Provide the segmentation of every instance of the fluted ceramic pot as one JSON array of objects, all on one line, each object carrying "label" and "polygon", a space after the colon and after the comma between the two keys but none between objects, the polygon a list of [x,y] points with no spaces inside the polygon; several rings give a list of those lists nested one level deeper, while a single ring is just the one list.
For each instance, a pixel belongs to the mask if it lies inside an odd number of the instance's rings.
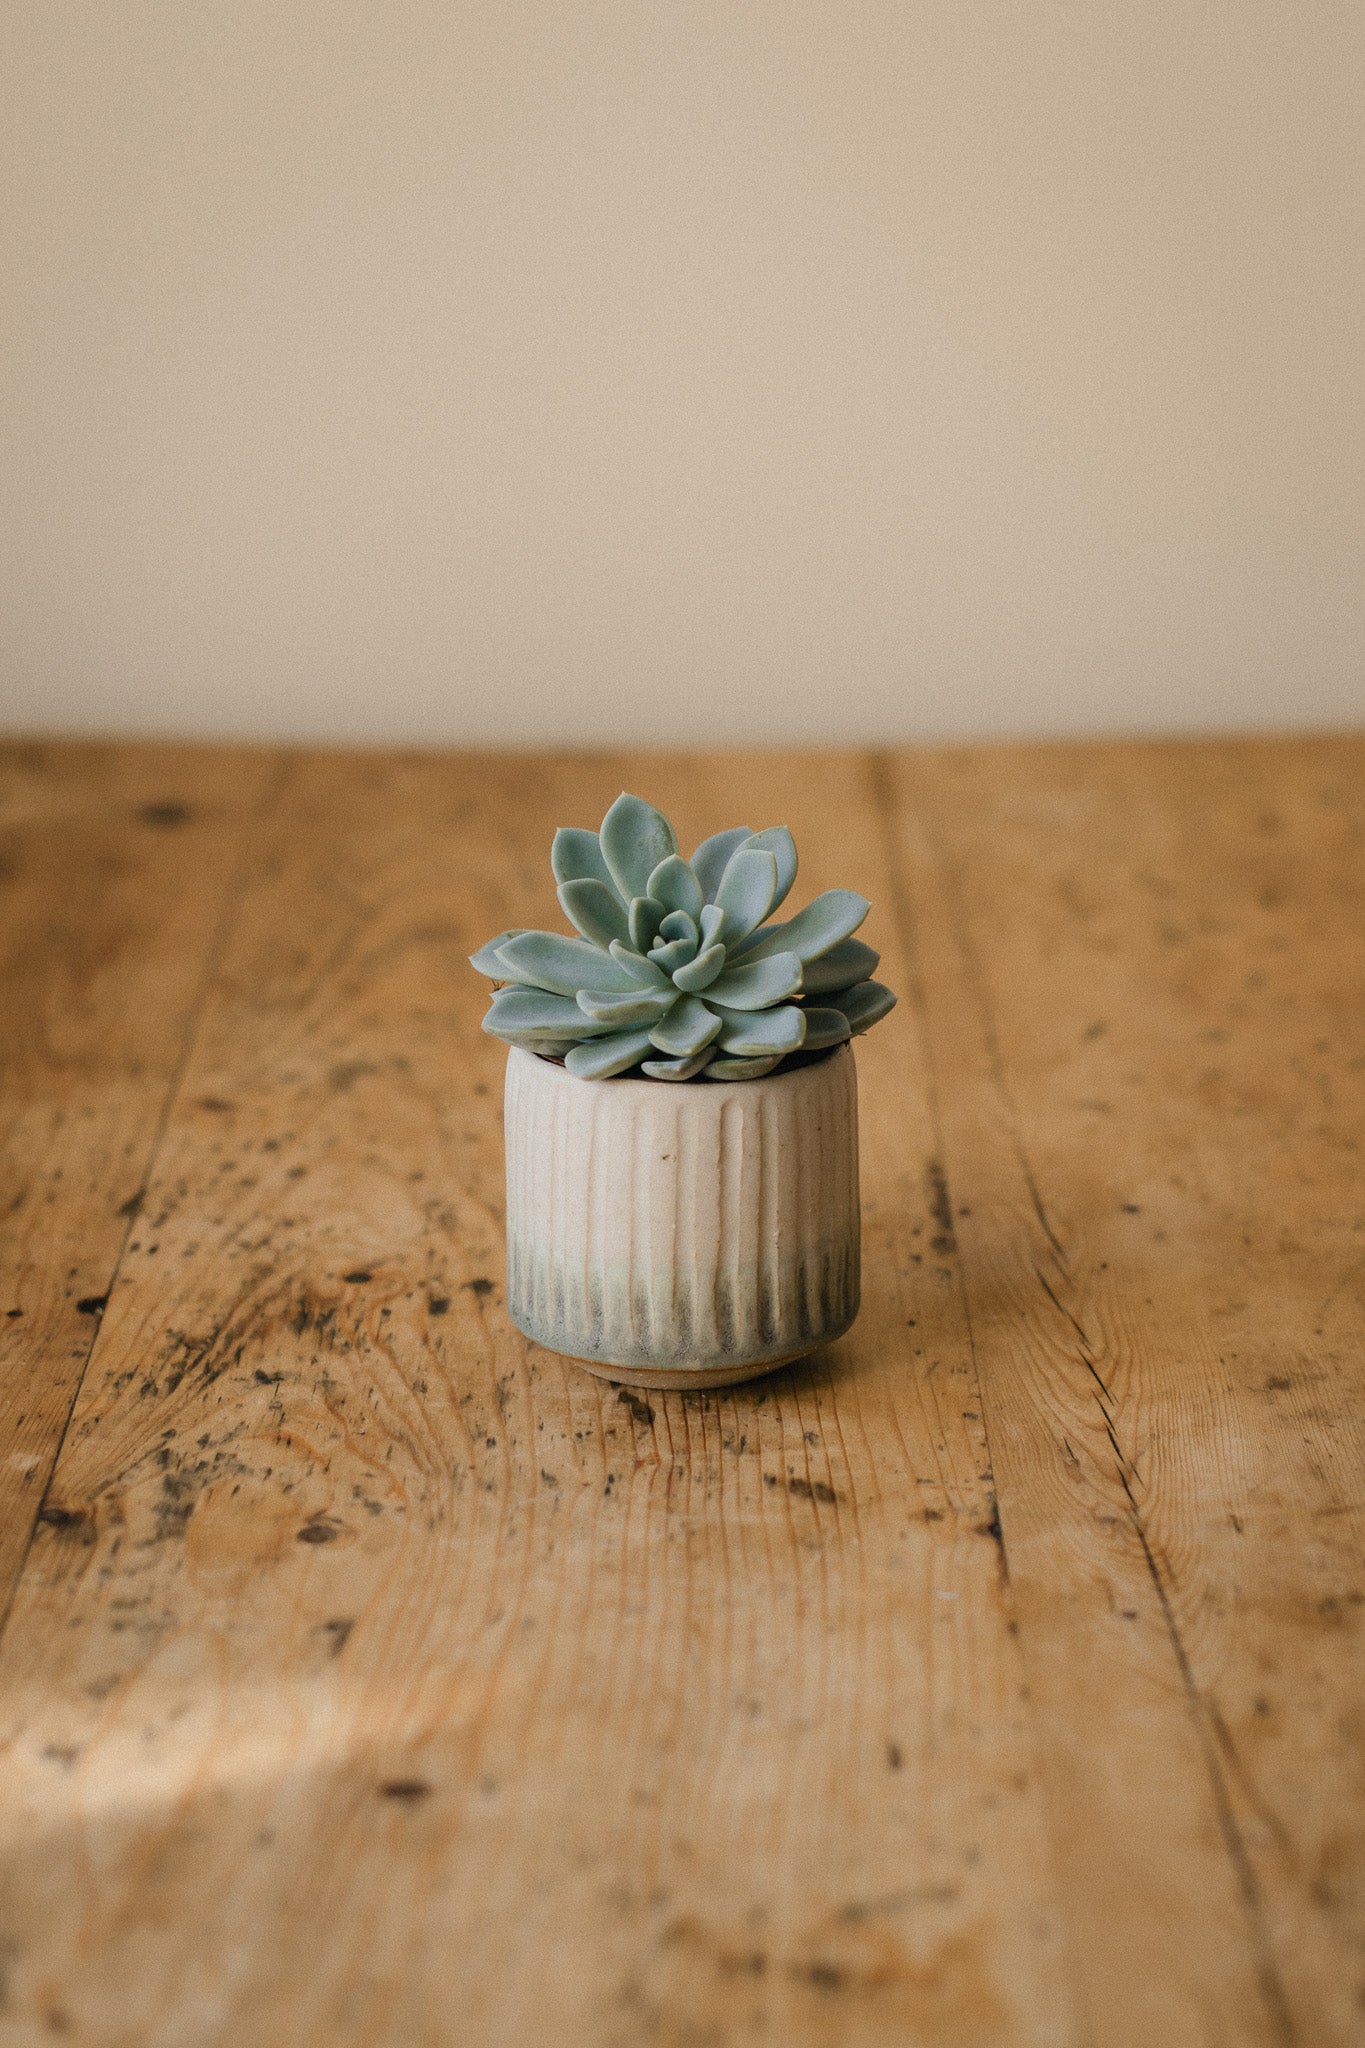
[{"label": "fluted ceramic pot", "polygon": [[673,1083],[643,1079],[584,1080],[522,1048],[509,1051],[505,1100],[509,1312],[524,1334],[608,1379],[646,1387],[719,1386],[758,1376],[841,1335],[857,1316],[860,1256],[856,1071],[848,1044],[817,1058],[744,1083]]}]

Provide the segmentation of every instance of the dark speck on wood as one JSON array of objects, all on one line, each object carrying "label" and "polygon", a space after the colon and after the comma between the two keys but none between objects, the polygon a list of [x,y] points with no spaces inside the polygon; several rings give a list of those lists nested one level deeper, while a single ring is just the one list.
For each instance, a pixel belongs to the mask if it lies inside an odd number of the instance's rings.
[{"label": "dark speck on wood", "polygon": [[136,813],[141,823],[157,829],[175,829],[187,824],[193,815],[189,806],[180,801],[157,801],[144,806]]},{"label": "dark speck on wood", "polygon": [[430,1795],[432,1788],[426,1781],[413,1778],[403,1778],[385,1782],[380,1788],[381,1796],[406,1803],[417,1803]]},{"label": "dark speck on wood", "polygon": [[344,1281],[349,1284],[366,1284],[372,1280],[372,1273],[365,1269],[356,1269],[346,1273],[342,1276]]},{"label": "dark speck on wood", "polygon": [[482,1300],[493,1292],[495,1284],[491,1279],[482,1276],[478,1276],[462,1284],[465,1289],[473,1292],[478,1299]]},{"label": "dark speck on wood", "polygon": [[798,1497],[812,1499],[829,1504],[836,1503],[838,1496],[834,1489],[825,1482],[820,1480],[812,1481],[800,1476],[789,1476],[787,1483],[787,1490]]},{"label": "dark speck on wood", "polygon": [[83,1511],[67,1509],[55,1504],[48,1504],[41,1511],[38,1517],[39,1521],[55,1528],[64,1529],[80,1525],[84,1519]]},{"label": "dark speck on wood", "polygon": [[329,1086],[336,1092],[348,1092],[358,1080],[376,1075],[380,1070],[373,1063],[366,1061],[352,1061],[338,1064],[329,1071],[328,1078]]},{"label": "dark speck on wood", "polygon": [[88,1296],[78,1300],[76,1305],[78,1313],[89,1316],[99,1316],[103,1311],[107,1303],[108,1298],[106,1294]]}]

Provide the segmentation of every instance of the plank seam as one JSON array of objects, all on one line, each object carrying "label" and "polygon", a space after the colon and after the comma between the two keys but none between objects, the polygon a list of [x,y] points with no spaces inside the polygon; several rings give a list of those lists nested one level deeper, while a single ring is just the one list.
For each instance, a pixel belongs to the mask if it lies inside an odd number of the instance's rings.
[{"label": "plank seam", "polygon": [[[242,821],[243,844],[205,953],[203,970],[187,1011],[181,1042],[154,1129],[145,1152],[139,1184],[144,1190],[150,1183],[193,1054],[208,997],[237,922],[250,878],[259,830],[280,799],[293,766],[293,756],[279,755],[273,775],[267,775],[258,799]],[[12,1575],[8,1594],[0,1611],[0,1640],[2,1644],[28,1564],[38,1526],[46,1509],[67,1436],[100,1337],[103,1313],[96,1318],[53,1450],[49,1469],[30,1521],[19,1565]],[[112,1263],[105,1292],[106,1301],[112,1296],[134,1228],[138,1225],[141,1204],[129,1204],[124,1231]]]},{"label": "plank seam", "polygon": [[[949,1228],[953,1213],[945,1150],[937,1075],[929,1055],[928,1009],[914,930],[914,919],[901,866],[899,841],[895,829],[895,801],[891,781],[890,756],[877,750],[866,757],[875,810],[881,826],[887,871],[890,878],[892,920],[907,962],[907,990],[923,1052],[925,1087],[935,1160],[940,1163],[941,1181],[934,1191],[936,1202],[940,1197]],[[1009,1563],[995,1481],[986,1406],[984,1402],[961,1251],[955,1261],[958,1294],[963,1310],[989,1470],[991,1521],[999,1551],[1003,1579],[1009,1581]]]}]

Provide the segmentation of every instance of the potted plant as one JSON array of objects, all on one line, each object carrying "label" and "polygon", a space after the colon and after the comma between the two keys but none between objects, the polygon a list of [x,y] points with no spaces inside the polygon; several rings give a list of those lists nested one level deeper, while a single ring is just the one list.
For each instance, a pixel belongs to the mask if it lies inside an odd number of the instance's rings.
[{"label": "potted plant", "polygon": [[859,1303],[859,1213],[856,1078],[850,1040],[888,1013],[896,998],[872,977],[879,955],[854,936],[870,905],[853,891],[827,890],[785,922],[770,921],[796,880],[797,850],[786,827],[720,831],[684,860],[669,820],[638,797],[622,794],[596,832],[572,827],[556,832],[551,857],[560,906],[577,934],[506,931],[472,955],[472,964],[497,984],[483,1028],[509,1044],[505,1100],[508,1310],[524,1334],[608,1379],[650,1387],[727,1385],[765,1372],[839,1336],[853,1322]]}]

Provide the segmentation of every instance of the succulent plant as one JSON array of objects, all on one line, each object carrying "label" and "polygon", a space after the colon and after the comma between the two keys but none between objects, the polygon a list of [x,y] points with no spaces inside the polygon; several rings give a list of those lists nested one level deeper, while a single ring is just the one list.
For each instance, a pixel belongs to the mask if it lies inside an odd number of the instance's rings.
[{"label": "succulent plant", "polygon": [[870,910],[866,899],[848,890],[827,890],[785,923],[765,922],[787,897],[798,869],[795,843],[785,826],[754,832],[744,825],[709,837],[687,861],[680,856],[671,822],[640,798],[623,793],[609,809],[599,832],[564,827],[555,834],[551,856],[560,905],[580,937],[525,929],[504,932],[471,956],[473,966],[498,985],[482,1028],[509,1043],[558,1059],[580,1078],[603,1079],[637,1068],[653,1080],[756,1079],[796,1053],[822,1051],[866,1030],[894,1006],[893,992],[870,978],[880,956],[853,935]]}]

